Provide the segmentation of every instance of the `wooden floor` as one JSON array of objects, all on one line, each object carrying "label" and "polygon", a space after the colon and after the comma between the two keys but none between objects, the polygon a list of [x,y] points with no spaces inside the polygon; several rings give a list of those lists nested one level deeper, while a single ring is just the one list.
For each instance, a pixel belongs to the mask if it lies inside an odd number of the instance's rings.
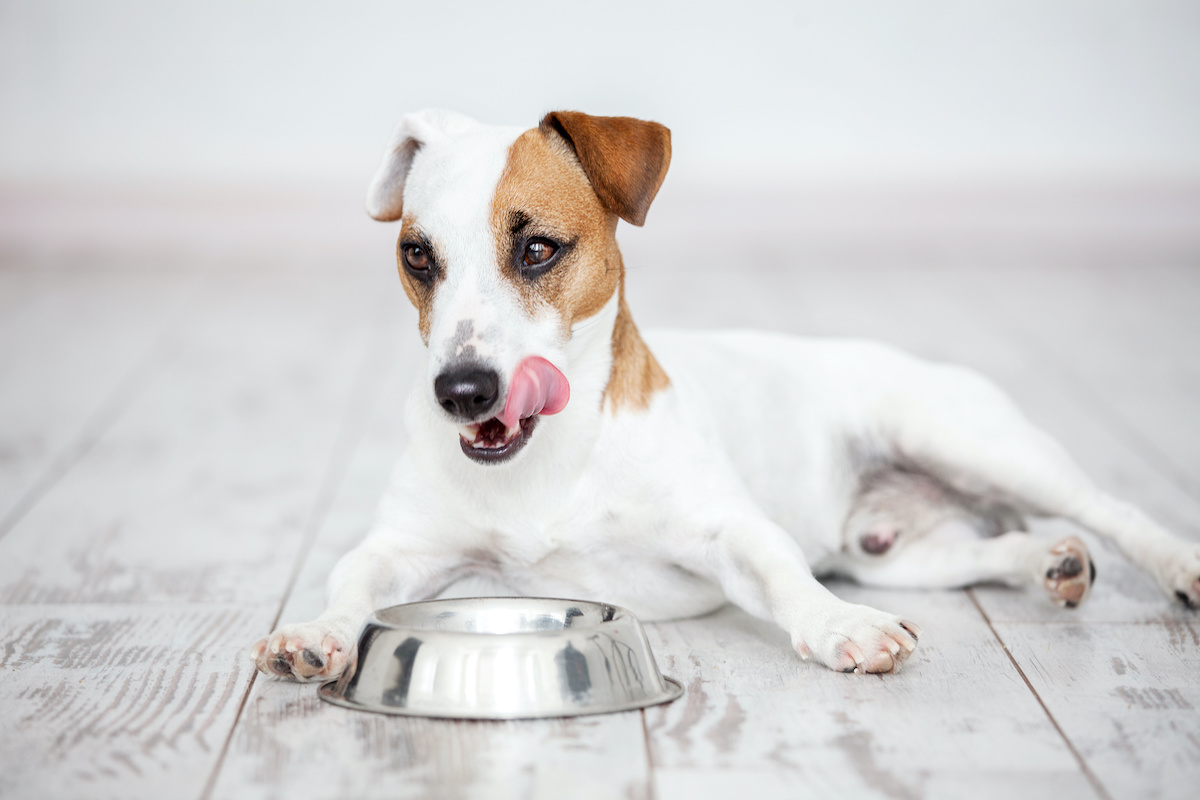
[{"label": "wooden floor", "polygon": [[[647,626],[661,668],[687,687],[679,702],[638,712],[560,721],[481,723],[387,718],[320,703],[314,687],[265,680],[253,671],[246,649],[278,622],[308,619],[321,608],[323,582],[334,560],[361,536],[404,436],[399,411],[419,356],[415,322],[384,250],[372,258],[108,257],[7,253],[0,269],[0,798],[66,798],[702,798],[1143,798],[1200,796],[1200,616],[1173,607],[1111,548],[1090,537],[1100,576],[1090,604],[1073,612],[1054,608],[1035,594],[996,588],[941,592],[883,592],[835,583],[836,593],[910,617],[926,630],[916,657],[895,677],[847,676],[799,662],[782,633],[730,607],[704,618]],[[814,335],[859,335],[885,339],[930,357],[965,362],[992,375],[1106,487],[1138,503],[1184,538],[1200,540],[1200,264],[1196,250],[935,245],[846,249],[780,246],[763,234],[731,250],[681,230],[679,240],[634,231],[627,249],[630,302],[641,325],[756,326]],[[1048,522],[1034,533],[1057,536],[1064,526]]]}]

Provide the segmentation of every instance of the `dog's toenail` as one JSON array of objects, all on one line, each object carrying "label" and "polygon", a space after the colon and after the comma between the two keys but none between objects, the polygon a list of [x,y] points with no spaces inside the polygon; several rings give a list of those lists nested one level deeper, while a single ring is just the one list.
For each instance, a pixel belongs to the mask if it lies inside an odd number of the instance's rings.
[{"label": "dog's toenail", "polygon": [[1097,571],[1095,566],[1094,561],[1089,560],[1090,584],[1094,584],[1096,579]]}]

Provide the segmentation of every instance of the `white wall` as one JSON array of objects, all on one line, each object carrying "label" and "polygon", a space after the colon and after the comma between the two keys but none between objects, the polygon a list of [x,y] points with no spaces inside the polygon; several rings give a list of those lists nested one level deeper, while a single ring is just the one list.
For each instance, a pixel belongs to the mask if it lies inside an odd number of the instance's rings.
[{"label": "white wall", "polygon": [[228,2],[0,0],[0,183],[30,180],[289,184],[333,180],[364,186],[394,120],[404,111],[429,105],[451,106],[490,121],[533,125],[544,111],[559,107],[656,118],[673,128],[676,151],[673,180],[691,182],[732,172],[838,181],[883,178],[972,179],[1027,175],[1200,179],[1200,3],[1162,0],[861,0],[846,2],[382,2]]}]

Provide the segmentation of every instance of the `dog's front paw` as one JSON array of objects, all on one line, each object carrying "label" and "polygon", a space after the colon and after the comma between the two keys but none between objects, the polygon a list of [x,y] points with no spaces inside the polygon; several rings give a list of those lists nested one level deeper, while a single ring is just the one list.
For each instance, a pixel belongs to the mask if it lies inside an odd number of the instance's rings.
[{"label": "dog's front paw", "polygon": [[353,658],[353,641],[351,637],[324,624],[314,622],[284,626],[255,644],[249,655],[263,674],[303,681],[329,680],[339,677]]},{"label": "dog's front paw", "polygon": [[1039,575],[1043,581],[1043,585],[1053,602],[1068,608],[1077,607],[1086,599],[1095,580],[1096,570],[1086,545],[1079,538],[1071,536],[1055,544],[1045,558]]},{"label": "dog's front paw", "polygon": [[848,673],[887,673],[896,671],[915,649],[921,630],[916,624],[862,605],[846,604],[827,617],[827,621],[820,629],[806,634],[794,643],[802,659],[812,658],[832,669]]},{"label": "dog's front paw", "polygon": [[1165,594],[1192,609],[1200,609],[1200,548],[1193,545],[1185,545],[1167,559],[1158,577],[1158,581]]}]

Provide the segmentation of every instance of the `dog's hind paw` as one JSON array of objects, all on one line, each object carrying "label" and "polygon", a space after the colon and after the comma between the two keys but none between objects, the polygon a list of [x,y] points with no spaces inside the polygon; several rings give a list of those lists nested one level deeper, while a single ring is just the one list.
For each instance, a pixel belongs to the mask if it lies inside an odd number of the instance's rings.
[{"label": "dog's hind paw", "polygon": [[303,682],[333,679],[341,675],[353,657],[353,643],[349,637],[323,624],[315,622],[285,626],[257,642],[251,650],[250,657],[262,673],[272,676],[292,679]]},{"label": "dog's hind paw", "polygon": [[1200,548],[1193,545],[1187,545],[1166,562],[1166,566],[1158,578],[1160,585],[1166,594],[1191,609],[1200,609]]},{"label": "dog's hind paw", "polygon": [[832,669],[846,673],[888,673],[896,671],[915,649],[921,632],[920,627],[910,621],[861,605],[845,604],[821,632],[795,639],[795,646],[802,659],[814,658]]},{"label": "dog's hind paw", "polygon": [[1096,570],[1085,543],[1076,537],[1071,536],[1055,544],[1045,558],[1040,573],[1044,587],[1053,602],[1068,608],[1077,607],[1086,599],[1095,580]]}]

